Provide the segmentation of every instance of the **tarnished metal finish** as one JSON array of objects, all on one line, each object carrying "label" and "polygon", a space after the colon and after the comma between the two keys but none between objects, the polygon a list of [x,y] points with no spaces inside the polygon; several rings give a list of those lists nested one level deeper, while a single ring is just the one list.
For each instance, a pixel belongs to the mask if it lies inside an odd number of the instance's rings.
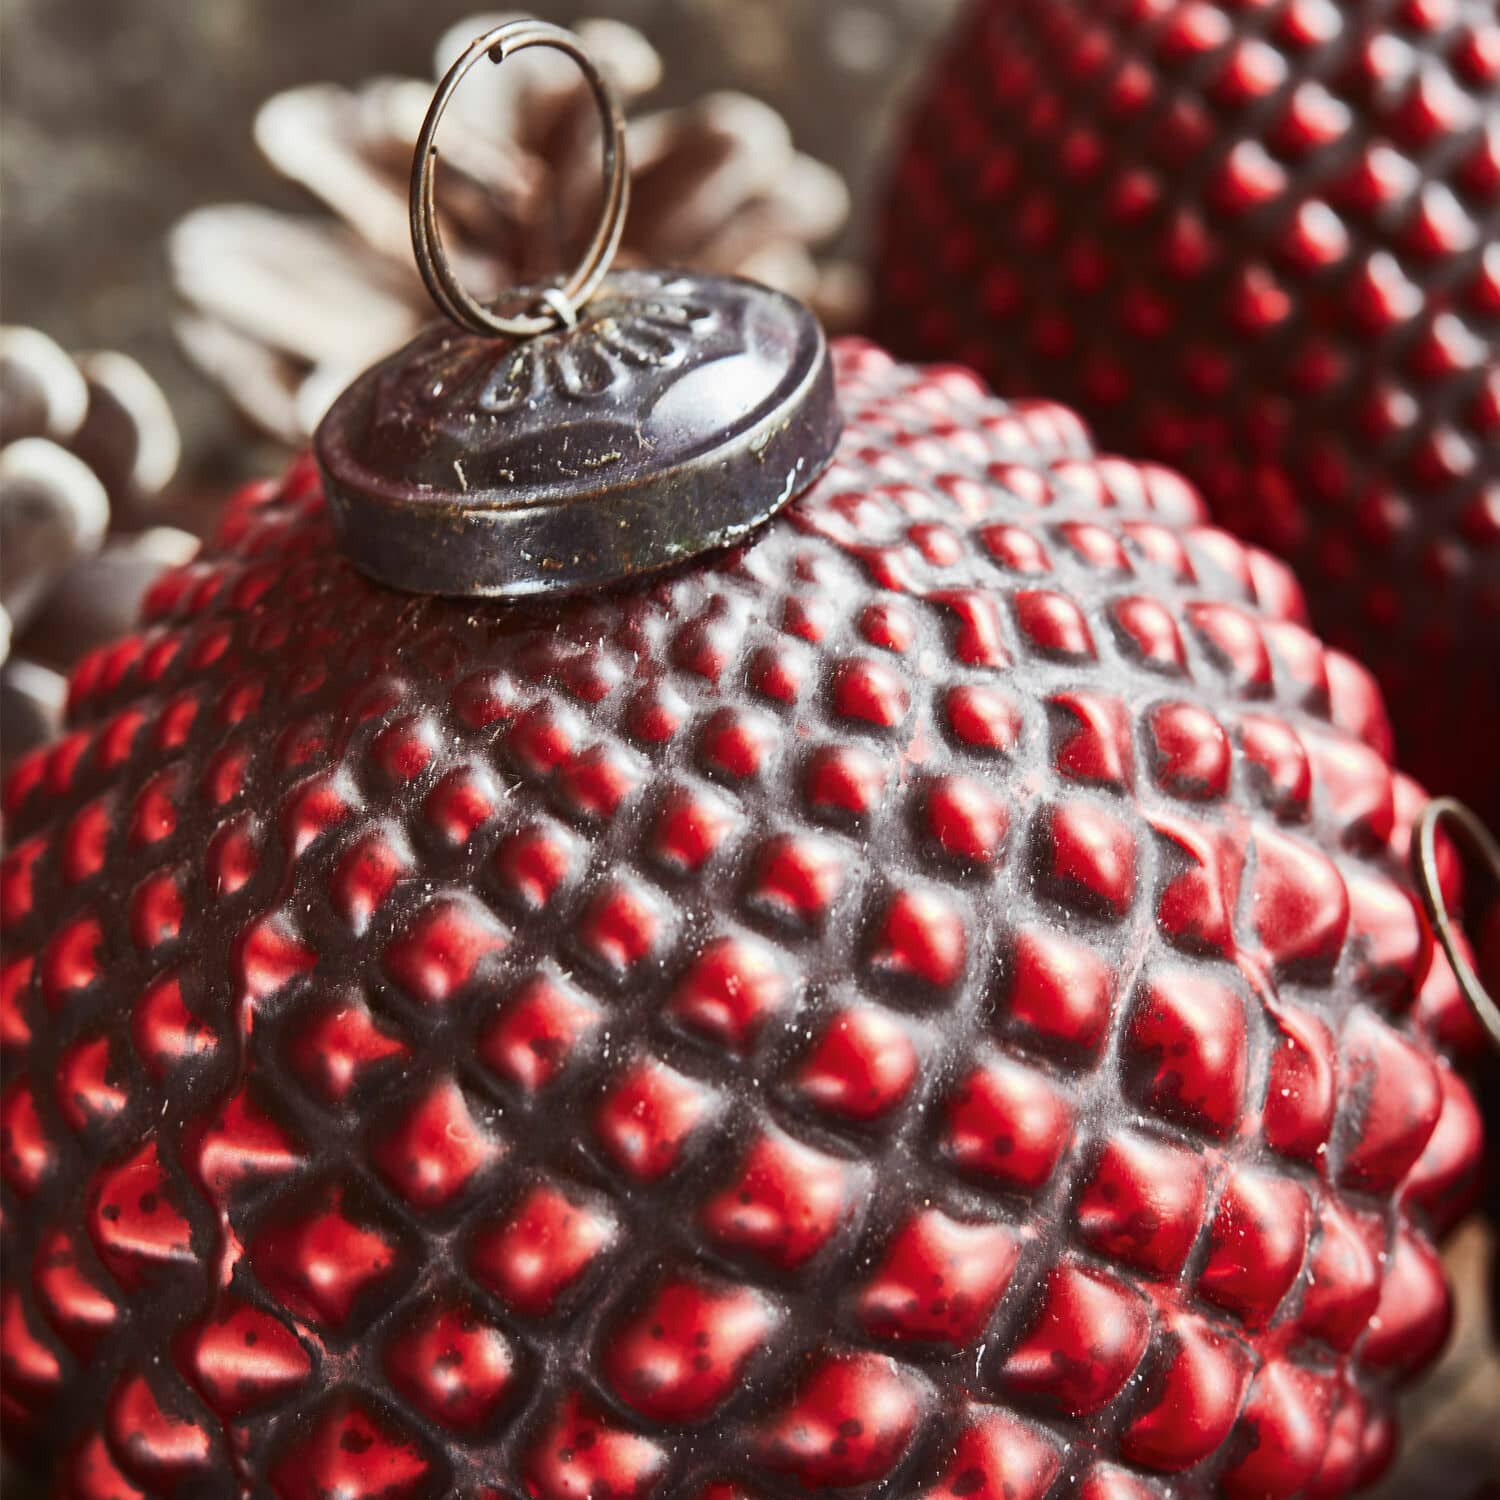
[{"label": "tarnished metal finish", "polygon": [[[513,598],[584,591],[669,566],[741,539],[808,485],[829,462],[842,427],[824,333],[805,305],[751,281],[675,271],[605,271],[619,243],[629,181],[620,111],[607,83],[575,36],[535,21],[516,21],[479,36],[445,75],[428,111],[412,168],[411,223],[414,254],[433,299],[455,326],[434,326],[354,381],[319,424],[314,443],[342,546],[361,571],[394,587],[421,593]],[[441,247],[433,199],[434,137],[448,99],[473,64],[533,46],[558,47],[581,65],[604,115],[605,193],[600,223],[585,259],[564,284],[522,288],[482,308],[457,283]]]},{"label": "tarnished metal finish", "polygon": [[[438,324],[358,379],[335,404],[317,432],[316,446],[343,547],[364,572],[395,587],[427,593],[514,597],[585,590],[680,562],[743,537],[804,488],[827,465],[841,428],[825,339],[813,314],[795,300],[746,280],[659,271],[614,272],[583,311],[577,326],[524,339],[501,339]],[[509,301],[528,307],[538,292],[521,289]]]},{"label": "tarnished metal finish", "polygon": [[1500,893],[1500,843],[1473,811],[1452,796],[1429,800],[1419,816],[1413,835],[1411,856],[1415,883],[1434,930],[1444,950],[1460,988],[1495,1046],[1500,1049],[1500,1005],[1487,991],[1465,946],[1459,942],[1444,893],[1437,844],[1438,834],[1443,823],[1484,872],[1493,894]]}]

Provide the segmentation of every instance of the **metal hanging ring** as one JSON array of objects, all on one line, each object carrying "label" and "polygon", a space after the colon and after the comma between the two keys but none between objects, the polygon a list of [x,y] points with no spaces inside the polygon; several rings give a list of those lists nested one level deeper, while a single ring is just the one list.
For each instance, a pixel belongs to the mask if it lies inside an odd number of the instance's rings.
[{"label": "metal hanging ring", "polygon": [[1487,867],[1492,880],[1500,890],[1500,844],[1467,805],[1445,796],[1428,801],[1417,820],[1414,831],[1412,855],[1415,879],[1421,898],[1462,991],[1496,1046],[1500,1046],[1500,1008],[1489,994],[1460,947],[1442,892],[1437,864],[1436,837],[1440,825],[1446,821],[1462,838],[1470,853]]},{"label": "metal hanging ring", "polygon": [[[562,28],[531,18],[503,23],[475,39],[444,75],[429,107],[415,150],[409,198],[410,226],[415,257],[426,287],[439,309],[460,326],[482,335],[528,338],[576,323],[578,310],[589,300],[610,268],[623,234],[629,198],[624,116],[615,93],[576,35]],[[561,286],[548,289],[531,315],[504,317],[479,303],[457,282],[441,241],[435,204],[436,131],[452,95],[472,67],[486,56],[498,65],[518,51],[537,46],[556,48],[573,58],[585,76],[598,106],[603,126],[602,159],[605,187],[600,223],[580,264]]]}]

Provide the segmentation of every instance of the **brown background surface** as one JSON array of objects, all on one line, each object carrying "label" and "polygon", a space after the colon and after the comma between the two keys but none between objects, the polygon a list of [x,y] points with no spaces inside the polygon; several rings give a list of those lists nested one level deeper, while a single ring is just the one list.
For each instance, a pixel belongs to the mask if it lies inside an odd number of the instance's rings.
[{"label": "brown background surface", "polygon": [[[483,8],[468,0],[0,0],[0,267],[0,309],[7,321],[39,325],[70,348],[114,346],[136,355],[166,385],[195,454],[217,448],[227,429],[222,403],[178,355],[168,326],[171,304],[161,239],[178,216],[206,201],[248,199],[295,209],[313,206],[261,161],[250,138],[256,105],[282,87],[325,78],[350,83],[380,72],[426,75],[434,41],[448,25]],[[866,207],[893,102],[958,0],[532,0],[533,11],[563,24],[590,15],[611,15],[641,26],[664,56],[667,75],[653,102],[675,103],[721,87],[741,88],[767,99],[787,117],[801,147],[841,168]]]}]

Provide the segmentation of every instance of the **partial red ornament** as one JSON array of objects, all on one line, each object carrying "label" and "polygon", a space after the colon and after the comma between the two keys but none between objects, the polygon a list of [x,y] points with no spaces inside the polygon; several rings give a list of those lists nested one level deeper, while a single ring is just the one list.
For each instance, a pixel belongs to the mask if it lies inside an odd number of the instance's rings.
[{"label": "partial red ornament", "polygon": [[1270,5],[1193,0],[982,0],[959,29],[916,106],[886,204],[879,255],[877,333],[900,355],[965,360],[1005,393],[1046,392],[1079,405],[1105,444],[1177,465],[1200,485],[1217,522],[1294,563],[1319,630],[1375,670],[1391,709],[1403,763],[1431,786],[1463,796],[1494,825],[1500,814],[1500,361],[1500,21],[1490,0],[1341,5],[1315,0]]}]

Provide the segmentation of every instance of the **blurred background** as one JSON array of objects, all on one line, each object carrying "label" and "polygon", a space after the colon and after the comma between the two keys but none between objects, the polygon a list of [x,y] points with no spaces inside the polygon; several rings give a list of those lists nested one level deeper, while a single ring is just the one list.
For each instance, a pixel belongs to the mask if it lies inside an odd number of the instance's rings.
[{"label": "blurred background", "polygon": [[[5,209],[0,225],[6,320],[37,324],[69,349],[106,343],[141,360],[167,391],[185,437],[190,465],[202,465],[224,439],[225,408],[182,353],[172,331],[173,297],[163,239],[176,221],[200,204],[241,199],[306,213],[314,202],[272,167],[256,146],[252,126],[261,103],[284,89],[325,79],[351,86],[380,75],[429,75],[434,46],[447,27],[480,9],[468,0],[216,0],[203,4],[174,0],[0,0],[5,45],[0,54],[0,183]],[[644,102],[650,108],[688,103],[713,90],[743,90],[780,112],[801,151],[835,168],[850,185],[851,211],[836,248],[857,254],[868,224],[873,178],[895,104],[956,7],[956,0],[595,0],[583,5],[536,0],[532,11],[564,25],[592,15],[616,18],[641,29],[661,57],[661,81]]]}]

